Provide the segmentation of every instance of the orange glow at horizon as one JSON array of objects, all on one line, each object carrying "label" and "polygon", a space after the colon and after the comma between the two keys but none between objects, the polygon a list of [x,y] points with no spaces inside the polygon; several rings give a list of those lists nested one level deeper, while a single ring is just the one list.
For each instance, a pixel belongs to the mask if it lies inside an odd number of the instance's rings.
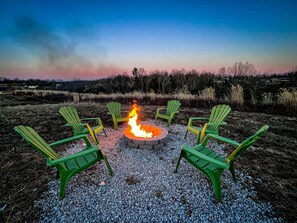
[{"label": "orange glow at horizon", "polygon": [[140,107],[135,103],[134,102],[132,110],[129,114],[129,118],[128,125],[130,126],[131,130],[130,130],[133,135],[137,137],[149,138],[153,137],[153,133],[151,132],[146,132],[140,124],[137,124],[138,116],[137,111],[141,110],[140,109]]}]

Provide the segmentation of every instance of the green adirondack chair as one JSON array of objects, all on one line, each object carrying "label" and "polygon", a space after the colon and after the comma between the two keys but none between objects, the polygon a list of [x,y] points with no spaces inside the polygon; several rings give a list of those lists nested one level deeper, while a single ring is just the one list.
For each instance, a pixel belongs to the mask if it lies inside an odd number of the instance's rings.
[{"label": "green adirondack chair", "polygon": [[[18,126],[13,129],[18,133],[36,149],[40,153],[47,158],[46,165],[49,166],[54,166],[58,171],[60,179],[60,199],[64,198],[66,188],[67,184],[71,178],[73,176],[90,167],[99,161],[104,160],[107,167],[111,176],[114,174],[108,162],[108,159],[98,147],[91,144],[86,135],[79,135],[68,138],[49,144],[46,143],[38,134],[34,129],[28,126]],[[83,151],[61,158],[52,148],[55,146],[71,142],[79,139],[83,139],[86,143],[86,147]]]},{"label": "green adirondack chair", "polygon": [[[212,182],[215,194],[217,200],[221,201],[221,181],[220,177],[223,171],[228,169],[231,173],[233,180],[236,181],[233,164],[235,160],[241,156],[248,148],[252,144],[270,127],[268,125],[264,125],[261,129],[241,143],[232,140],[224,137],[213,134],[208,134],[203,141],[202,144],[199,144],[194,147],[189,147],[183,144],[181,151],[176,167],[175,172],[176,173],[180,163],[181,158],[184,158],[195,167],[204,173],[209,179]],[[212,138],[231,145],[237,147],[231,154],[228,158],[224,158],[212,151],[207,147],[208,138]]]},{"label": "green adirondack chair", "polygon": [[[100,118],[88,118],[80,119],[80,118],[76,109],[72,107],[60,107],[59,112],[65,120],[67,122],[66,126],[70,126],[72,128],[74,136],[82,134],[86,134],[89,133],[92,137],[95,143],[99,145],[99,141],[96,135],[101,129],[104,133],[106,137],[107,136],[103,126]],[[88,123],[82,123],[82,121],[87,121],[89,120],[96,120],[97,122],[97,126],[95,126],[91,127]]]},{"label": "green adirondack chair", "polygon": [[[181,103],[177,100],[171,100],[167,102],[167,107],[165,108],[157,108],[157,113],[156,111],[155,119],[159,118],[166,119],[167,121],[167,126],[170,126],[171,124],[172,119],[174,118],[175,114],[178,114],[179,112],[178,110],[181,105]],[[160,113],[162,112],[160,111],[165,111],[165,114],[164,112]]]},{"label": "green adirondack chair", "polygon": [[111,102],[107,103],[108,113],[108,114],[112,116],[112,120],[114,124],[114,127],[117,131],[118,129],[118,123],[121,122],[127,122],[129,118],[128,115],[128,113],[126,117],[122,117],[122,112],[124,111],[121,111],[121,104],[118,102]]},{"label": "green adirondack chair", "polygon": [[[227,124],[224,121],[227,116],[230,112],[231,110],[230,106],[222,104],[223,105],[218,105],[213,107],[209,118],[191,117],[189,120],[187,127],[187,130],[184,138],[186,139],[188,131],[189,131],[197,135],[197,144],[199,144],[202,140],[205,135],[210,134],[214,134],[219,135],[219,130],[220,126],[225,125]],[[203,127],[198,127],[193,125],[193,121],[207,121],[209,122],[205,123]]]}]

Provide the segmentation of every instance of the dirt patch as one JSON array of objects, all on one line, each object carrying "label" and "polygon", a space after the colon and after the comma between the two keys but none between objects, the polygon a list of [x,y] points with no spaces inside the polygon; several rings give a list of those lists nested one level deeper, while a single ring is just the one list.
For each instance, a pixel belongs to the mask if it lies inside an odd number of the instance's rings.
[{"label": "dirt patch", "polygon": [[141,182],[140,180],[133,176],[130,176],[126,178],[126,183],[129,185],[133,185],[137,184]]},{"label": "dirt patch", "polygon": [[163,191],[159,189],[155,191],[155,194],[157,198],[162,198],[163,196]]}]

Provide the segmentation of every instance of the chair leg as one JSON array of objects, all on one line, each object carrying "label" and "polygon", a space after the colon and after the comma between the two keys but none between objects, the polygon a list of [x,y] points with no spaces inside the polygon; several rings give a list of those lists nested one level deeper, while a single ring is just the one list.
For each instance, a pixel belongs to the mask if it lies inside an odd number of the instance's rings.
[{"label": "chair leg", "polygon": [[174,171],[174,173],[177,173],[178,168],[182,157],[182,155],[181,153],[178,159],[178,161],[176,167]]},{"label": "chair leg", "polygon": [[168,128],[171,124],[171,122],[170,118],[167,122],[167,126]]},{"label": "chair leg", "polygon": [[200,141],[200,138],[198,134],[197,139],[196,145],[198,145]]},{"label": "chair leg", "polygon": [[216,199],[217,201],[221,201],[221,183],[220,174],[215,173],[211,173],[210,176],[210,178],[212,182],[215,194]]},{"label": "chair leg", "polygon": [[236,178],[234,170],[233,162],[230,162],[230,166],[229,169],[230,171],[234,182],[236,182]]},{"label": "chair leg", "polygon": [[170,126],[173,119],[174,119],[174,115],[173,117],[169,117],[167,125],[169,127]]},{"label": "chair leg", "polygon": [[100,144],[96,134],[95,133],[94,131],[93,135],[94,133],[94,138],[93,139],[96,145],[99,145]]},{"label": "chair leg", "polygon": [[184,137],[184,139],[186,139],[188,132],[188,131],[187,129]]},{"label": "chair leg", "polygon": [[60,199],[63,199],[65,195],[65,192],[68,180],[69,180],[68,175],[64,174],[61,174],[60,177]]},{"label": "chair leg", "polygon": [[200,131],[197,136],[197,141],[196,145],[200,144],[201,142],[201,135],[200,137],[201,133]]},{"label": "chair leg", "polygon": [[60,173],[57,169],[56,171],[56,179],[59,179],[60,177]]},{"label": "chair leg", "polygon": [[115,131],[116,130],[118,130],[118,124],[116,120],[113,120],[114,124]]},{"label": "chair leg", "polygon": [[107,135],[103,127],[103,131],[106,137],[107,137]]},{"label": "chair leg", "polygon": [[107,157],[103,154],[103,158],[107,167],[109,172],[111,176],[113,176],[113,172],[108,161]]}]

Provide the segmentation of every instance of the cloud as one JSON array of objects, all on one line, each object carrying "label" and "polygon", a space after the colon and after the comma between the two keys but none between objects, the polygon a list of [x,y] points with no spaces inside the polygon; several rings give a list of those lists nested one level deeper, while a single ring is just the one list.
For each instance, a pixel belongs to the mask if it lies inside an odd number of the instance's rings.
[{"label": "cloud", "polygon": [[[79,39],[73,35],[67,35],[67,33],[63,35],[50,27],[39,23],[37,20],[32,17],[23,15],[15,18],[15,26],[12,32],[12,35],[16,41],[28,50],[32,54],[38,58],[39,64],[39,72],[48,76],[45,78],[59,78],[68,79],[76,77],[85,78],[97,78],[112,74],[111,72],[115,72],[120,70],[116,66],[108,65],[95,65],[86,58],[78,53],[76,50],[77,46],[77,40],[83,38],[83,32],[79,34]],[[86,34],[86,38],[90,38],[90,36]]]}]

